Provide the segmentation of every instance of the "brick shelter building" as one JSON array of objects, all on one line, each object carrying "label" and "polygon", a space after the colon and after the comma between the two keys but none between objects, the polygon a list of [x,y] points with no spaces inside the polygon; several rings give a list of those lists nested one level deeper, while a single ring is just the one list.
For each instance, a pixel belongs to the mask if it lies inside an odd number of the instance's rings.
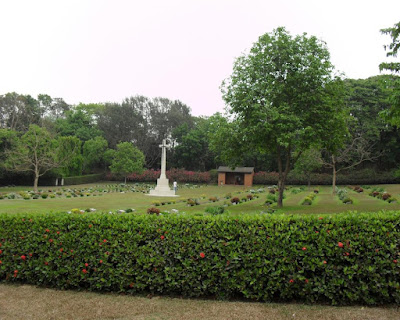
[{"label": "brick shelter building", "polygon": [[254,167],[236,167],[235,169],[225,166],[220,166],[217,171],[218,171],[218,185],[223,185],[227,184],[232,185],[237,185],[252,186],[253,184],[254,171]]}]

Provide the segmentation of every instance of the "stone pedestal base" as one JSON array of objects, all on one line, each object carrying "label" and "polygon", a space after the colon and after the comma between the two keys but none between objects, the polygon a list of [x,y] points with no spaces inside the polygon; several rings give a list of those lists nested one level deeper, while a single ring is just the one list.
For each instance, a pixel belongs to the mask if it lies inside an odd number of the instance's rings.
[{"label": "stone pedestal base", "polygon": [[157,179],[157,185],[155,189],[150,191],[148,195],[149,196],[169,197],[178,197],[173,190],[170,189],[169,184],[169,180],[166,178],[159,177],[161,178]]}]

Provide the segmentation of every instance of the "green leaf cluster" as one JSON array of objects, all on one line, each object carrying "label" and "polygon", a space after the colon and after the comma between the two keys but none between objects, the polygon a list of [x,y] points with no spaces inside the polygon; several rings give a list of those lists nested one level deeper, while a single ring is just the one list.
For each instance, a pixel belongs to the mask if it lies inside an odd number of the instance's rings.
[{"label": "green leaf cluster", "polygon": [[20,283],[27,283],[64,289],[70,288],[131,293],[176,294],[191,297],[216,296],[220,298],[239,297],[261,301],[290,301],[294,299],[309,302],[328,302],[334,304],[365,304],[400,303],[399,253],[400,249],[400,212],[354,213],[331,216],[236,216],[218,215],[214,216],[174,215],[163,216],[147,215],[113,215],[96,213],[20,214],[0,214],[0,281]]}]

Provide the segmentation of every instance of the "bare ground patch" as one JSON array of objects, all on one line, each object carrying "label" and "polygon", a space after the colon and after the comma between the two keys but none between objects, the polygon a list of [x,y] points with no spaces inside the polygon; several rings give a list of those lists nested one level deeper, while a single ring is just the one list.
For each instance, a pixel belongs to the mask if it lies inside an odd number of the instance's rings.
[{"label": "bare ground patch", "polygon": [[12,285],[0,284],[0,320],[19,319],[135,319],[141,320],[160,319],[199,319],[203,320],[214,319],[263,319],[278,320],[283,319],[318,320],[322,319],[335,320],[344,319],[349,320],[400,319],[400,311],[396,306],[377,307],[364,307],[360,306],[344,307],[338,307],[315,305],[224,301],[184,299],[165,297],[156,297],[150,298],[135,296],[126,296],[114,294],[102,294],[89,292],[67,291],[62,291],[26,285]]}]

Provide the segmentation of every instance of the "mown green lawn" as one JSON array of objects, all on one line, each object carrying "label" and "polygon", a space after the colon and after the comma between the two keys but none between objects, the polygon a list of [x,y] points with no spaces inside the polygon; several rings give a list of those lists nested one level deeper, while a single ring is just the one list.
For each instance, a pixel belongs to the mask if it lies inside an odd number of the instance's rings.
[{"label": "mown green lawn", "polygon": [[[251,189],[256,190],[261,187],[265,188],[265,186],[255,186],[251,188],[240,186],[201,186],[197,188],[182,187],[178,191],[179,197],[175,198],[151,197],[141,193],[105,193],[100,196],[78,197],[74,198],[34,199],[26,200],[6,199],[0,200],[0,213],[5,212],[11,213],[24,212],[47,212],[68,211],[74,208],[83,209],[94,208],[98,211],[114,211],[120,209],[132,208],[141,213],[145,213],[148,208],[154,206],[153,202],[170,200],[176,202],[157,207],[162,211],[175,209],[181,212],[203,212],[208,207],[230,204],[230,200],[225,197],[230,196],[242,198],[249,194]],[[276,211],[277,213],[296,214],[311,214],[334,213],[349,211],[370,212],[382,210],[400,210],[400,203],[390,203],[368,196],[369,190],[360,194],[348,189],[349,196],[354,200],[353,204],[345,205],[337,197],[332,195],[331,186],[313,186],[310,190],[306,189],[298,194],[292,194],[290,188],[285,192],[284,207]],[[260,193],[258,199],[226,207],[226,211],[232,214],[253,213],[265,212],[268,208],[265,203],[268,192]],[[301,205],[302,200],[316,188],[319,192],[312,205],[307,206]],[[381,187],[400,200],[400,185],[382,185]],[[29,187],[15,187],[11,188],[0,188],[0,192],[6,193],[32,189]],[[201,205],[189,207],[184,199],[197,198]],[[70,186],[70,188],[94,187],[99,183],[90,185]],[[220,199],[214,203],[208,200],[213,196]],[[53,191],[58,188],[50,187]]]}]

